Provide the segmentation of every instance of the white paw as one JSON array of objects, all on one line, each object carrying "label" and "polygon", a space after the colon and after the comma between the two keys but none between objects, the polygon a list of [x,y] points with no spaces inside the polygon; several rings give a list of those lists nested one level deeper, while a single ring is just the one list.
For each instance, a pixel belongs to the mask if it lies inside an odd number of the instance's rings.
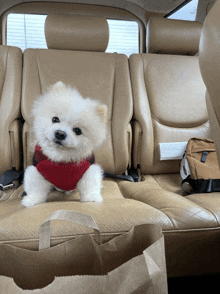
[{"label": "white paw", "polygon": [[103,200],[101,194],[97,193],[90,193],[83,197],[81,197],[80,201],[83,202],[102,202]]},{"label": "white paw", "polygon": [[45,202],[41,199],[38,198],[40,197],[34,197],[30,195],[26,196],[25,196],[21,202],[22,205],[26,207],[31,207],[37,204],[39,204]]}]

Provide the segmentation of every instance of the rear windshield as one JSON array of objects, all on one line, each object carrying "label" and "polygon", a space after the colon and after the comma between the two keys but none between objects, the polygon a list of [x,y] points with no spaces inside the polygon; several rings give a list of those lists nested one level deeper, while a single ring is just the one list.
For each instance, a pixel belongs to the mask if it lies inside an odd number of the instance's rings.
[{"label": "rear windshield", "polygon": [[[7,18],[7,45],[20,47],[23,51],[27,48],[47,48],[46,42],[44,34],[44,24],[46,15],[27,14],[18,14],[10,13]],[[108,46],[106,52],[112,53],[114,52],[126,54],[128,57],[134,53],[139,53],[139,28],[138,23],[134,21],[116,20],[107,20],[109,25],[110,37]]]},{"label": "rear windshield", "polygon": [[176,12],[169,16],[168,18],[173,19],[186,20],[190,21],[194,21],[196,20],[196,16],[198,4],[199,0],[193,0],[187,4],[180,9]]}]

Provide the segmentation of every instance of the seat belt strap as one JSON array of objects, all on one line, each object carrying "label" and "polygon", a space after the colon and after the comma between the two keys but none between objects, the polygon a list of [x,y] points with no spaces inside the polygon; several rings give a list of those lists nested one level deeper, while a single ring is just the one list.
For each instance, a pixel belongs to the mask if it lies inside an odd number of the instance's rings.
[{"label": "seat belt strap", "polygon": [[128,175],[115,175],[110,173],[104,172],[104,177],[107,177],[115,179],[120,179],[132,182],[134,182],[134,180],[132,176]]}]

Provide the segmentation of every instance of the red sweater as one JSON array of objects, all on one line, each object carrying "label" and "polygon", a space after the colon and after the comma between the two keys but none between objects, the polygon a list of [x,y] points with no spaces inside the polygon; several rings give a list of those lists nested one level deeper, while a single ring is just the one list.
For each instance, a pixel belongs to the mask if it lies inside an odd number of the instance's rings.
[{"label": "red sweater", "polygon": [[81,179],[83,175],[90,166],[95,162],[95,158],[93,154],[87,158],[77,163],[72,161],[68,162],[56,162],[52,161],[42,152],[41,147],[37,144],[35,148],[35,153],[33,159],[33,164],[45,179],[49,181],[52,184],[59,189],[66,191],[70,191],[75,189],[79,180]]}]

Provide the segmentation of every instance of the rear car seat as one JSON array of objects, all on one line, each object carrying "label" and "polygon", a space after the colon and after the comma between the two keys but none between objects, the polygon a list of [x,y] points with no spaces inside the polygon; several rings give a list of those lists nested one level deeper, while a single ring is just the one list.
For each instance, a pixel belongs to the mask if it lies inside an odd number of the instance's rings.
[{"label": "rear car seat", "polygon": [[[220,193],[198,194],[183,197],[181,191],[180,160],[160,160],[160,154],[159,143],[186,142],[192,137],[200,137],[211,138],[210,129],[205,100],[205,86],[202,80],[199,67],[198,56],[188,56],[197,54],[202,25],[195,22],[187,22],[175,20],[152,18],[148,25],[148,54],[134,54],[129,58],[134,104],[134,167],[139,169],[142,176],[141,181],[137,183],[122,182],[118,185],[126,198],[137,200],[150,205],[165,214],[172,223],[172,230],[164,231],[165,235],[168,276],[181,276],[220,272],[220,252],[219,248],[220,234],[219,224],[220,220]],[[166,42],[160,37],[166,30]]]},{"label": "rear car seat", "polygon": [[[32,124],[32,119],[30,111],[34,101],[40,94],[45,92],[48,87],[60,80],[65,83],[77,89],[83,96],[99,100],[108,106],[108,132],[107,139],[100,149],[95,152],[96,159],[101,165],[105,171],[115,174],[123,174],[128,167],[130,158],[129,154],[131,135],[130,121],[133,113],[133,106],[128,61],[126,55],[104,53],[108,43],[108,25],[106,19],[93,17],[84,17],[65,15],[49,15],[46,20],[45,31],[46,38],[49,49],[27,49],[24,53],[22,101],[21,110],[25,121],[23,131],[24,167],[31,164],[36,141],[30,131]],[[76,191],[68,195],[55,191],[50,194],[48,202],[28,208],[22,206],[20,202],[23,191],[23,185],[16,191],[17,198],[7,204],[8,208],[17,202],[16,212],[8,214],[0,221],[0,243],[10,243],[25,248],[38,249],[39,226],[52,212],[62,209],[74,210],[92,215],[99,226],[104,242],[117,235],[129,230],[134,225],[144,223],[151,223],[162,225],[166,229],[172,229],[172,222],[164,213],[144,203],[135,200],[125,199],[121,193],[117,181],[110,179],[104,179],[102,191],[103,203],[79,203],[79,196]],[[75,236],[86,233],[93,230],[78,225],[57,221],[52,224],[52,234],[51,245],[57,244]]]},{"label": "rear car seat", "polygon": [[200,53],[199,60],[201,72],[204,82],[207,88],[206,99],[208,110],[209,118],[218,158],[219,166],[220,164],[220,118],[220,109],[219,105],[220,89],[220,69],[219,65],[220,63],[219,44],[220,40],[219,33],[220,35],[219,24],[219,14],[220,4],[218,0],[209,13],[205,21],[201,37],[200,46]]},{"label": "rear car seat", "polygon": [[[0,177],[6,170],[10,170],[13,168],[19,170],[21,166],[21,149],[20,138],[20,121],[19,119],[21,115],[20,112],[21,90],[22,68],[22,52],[20,48],[8,46],[0,45],[0,103],[1,101],[0,110]],[[15,187],[9,190],[0,191],[0,218],[5,212],[2,208],[2,203],[8,199],[15,190],[17,188]]]}]

